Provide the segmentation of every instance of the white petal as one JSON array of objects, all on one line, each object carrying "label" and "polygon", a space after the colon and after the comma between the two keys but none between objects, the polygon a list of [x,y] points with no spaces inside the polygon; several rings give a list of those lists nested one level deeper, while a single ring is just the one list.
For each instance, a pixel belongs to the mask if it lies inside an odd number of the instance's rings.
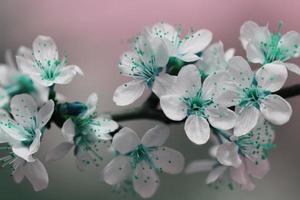
[{"label": "white petal", "polygon": [[19,95],[15,95],[12,99],[10,104],[11,112],[14,117],[14,119],[18,122],[23,126],[29,128],[34,128],[35,124],[34,123],[34,119],[37,113],[37,107],[36,103],[32,97],[30,95],[26,94],[23,94]]},{"label": "white petal", "polygon": [[238,167],[241,165],[242,161],[240,158],[239,153],[238,154],[239,149],[237,145],[231,142],[228,142],[224,143],[218,147],[216,157],[219,162],[223,165],[228,166]]},{"label": "white petal", "polygon": [[178,39],[178,32],[172,25],[162,22],[154,24],[151,29],[153,35],[163,39],[165,40],[174,41],[177,39]]},{"label": "white petal", "polygon": [[51,37],[43,36],[39,36],[34,40],[33,45],[33,51],[35,59],[39,61],[44,65],[47,64],[48,60],[53,61],[58,60],[58,53],[57,48],[55,43]]},{"label": "white petal", "polygon": [[236,115],[233,111],[227,108],[218,106],[214,107],[215,106],[209,106],[206,110],[206,111],[208,115],[208,120],[210,124],[214,127],[219,129],[228,130],[234,127],[235,125],[237,116]]},{"label": "white petal", "polygon": [[211,171],[213,167],[216,163],[215,161],[211,160],[200,160],[198,161],[193,161],[192,163],[188,164],[186,168],[185,169],[185,173],[189,174],[194,173],[202,172]]},{"label": "white petal", "polygon": [[38,76],[40,75],[40,71],[39,70],[35,65],[33,61],[33,60],[20,56],[16,56],[16,61],[19,69],[24,73],[31,76],[33,75]]},{"label": "white petal", "polygon": [[122,75],[131,76],[135,75],[133,74],[138,74],[142,68],[141,67],[142,65],[140,60],[138,56],[135,52],[125,52],[121,57],[121,58],[120,62],[118,66],[120,70]]},{"label": "white petal", "polygon": [[276,125],[280,125],[284,124],[289,121],[290,118],[292,114],[292,108],[290,104],[284,99],[278,95],[268,95],[266,99],[262,100],[261,108],[260,108],[263,115],[265,119]]},{"label": "white petal", "polygon": [[55,107],[53,100],[49,100],[38,112],[37,117],[38,122],[36,123],[38,123],[38,127],[41,128],[45,126],[51,118],[54,111],[54,105]]},{"label": "white petal", "polygon": [[206,119],[194,115],[190,115],[187,119],[185,123],[184,129],[189,139],[196,144],[201,145],[201,144],[205,144],[208,140],[210,136],[210,128],[208,123]]},{"label": "white petal", "polygon": [[33,61],[34,59],[32,50],[30,48],[23,46],[22,46],[18,48],[17,52],[17,56],[20,56]]},{"label": "white petal", "polygon": [[248,159],[244,159],[246,160],[246,165],[248,173],[252,175],[252,176],[256,178],[261,179],[268,173],[270,169],[270,165],[268,160],[262,160],[258,163],[252,161]]},{"label": "white petal", "polygon": [[240,89],[238,87],[240,86],[238,86],[233,83],[224,83],[223,86],[222,91],[218,92],[216,96],[215,94],[214,101],[214,102],[222,106],[226,107],[230,107],[238,105],[240,101],[240,92],[239,94]]},{"label": "white petal", "polygon": [[144,146],[149,147],[155,147],[163,145],[166,141],[168,137],[170,132],[168,126],[162,125],[158,125],[148,130],[143,137],[141,141]]},{"label": "white petal", "polygon": [[219,166],[215,168],[208,174],[207,180],[206,178],[206,184],[210,184],[218,180],[223,174],[227,168],[228,167],[223,166]]},{"label": "white petal", "polygon": [[23,127],[21,127],[18,123],[11,119],[8,113],[2,110],[0,112],[0,126],[3,131],[7,136],[6,138],[11,142],[11,145],[13,145],[12,143],[25,140],[26,138],[24,134],[24,132],[26,132]]},{"label": "white petal", "polygon": [[270,63],[261,67],[256,73],[256,79],[258,83],[258,85],[262,87],[262,88],[270,91],[273,92],[277,91],[282,88],[282,87],[285,83],[288,76],[288,74],[285,65],[280,63]]},{"label": "white petal", "polygon": [[267,42],[269,38],[269,32],[266,27],[262,27],[258,26],[255,22],[251,21],[247,21],[241,26],[240,33],[240,38],[242,42],[244,49],[246,49],[247,44],[250,42],[255,42],[253,43],[258,44],[261,42]]},{"label": "white petal", "polygon": [[170,89],[174,86],[176,80],[176,76],[174,76],[167,74],[162,74],[158,76],[155,79],[154,83],[152,87],[152,91],[159,97],[163,95],[166,95]]},{"label": "white petal", "polygon": [[27,161],[28,162],[34,162],[35,160],[32,156],[31,152],[30,152],[28,147],[23,146],[19,145],[20,146],[12,146],[12,150],[14,154],[15,154],[21,158]]},{"label": "white petal", "polygon": [[260,111],[253,106],[249,106],[247,107],[242,109],[238,114],[237,121],[236,119],[236,124],[234,130],[234,135],[238,137],[246,134],[252,130],[256,125],[258,121],[260,115]]},{"label": "white petal", "polygon": [[141,161],[136,167],[133,178],[133,185],[135,190],[141,197],[146,198],[153,196],[157,189],[159,185],[159,178],[156,173],[154,168],[148,165],[145,161]]},{"label": "white petal", "polygon": [[47,160],[45,161],[54,161],[62,159],[71,149],[74,145],[74,144],[68,142],[64,142],[60,144],[55,147],[50,151],[47,154],[45,159]]},{"label": "white petal", "polygon": [[203,51],[202,57],[203,63],[199,66],[201,70],[207,73],[207,74],[211,74],[215,72],[220,70],[224,70],[227,66],[227,61],[225,60],[223,44],[221,41],[218,42],[211,45]]},{"label": "white petal", "polygon": [[94,112],[96,109],[97,104],[98,100],[98,97],[96,93],[91,93],[93,94],[90,94],[86,102],[86,104],[88,107],[89,112]]},{"label": "white petal", "polygon": [[17,164],[19,165],[18,166],[13,172],[13,174],[12,174],[16,183],[21,183],[24,178],[25,175],[23,170],[23,166],[25,163],[26,162],[22,159],[20,158],[19,157],[17,161],[14,162],[21,162]]},{"label": "white petal", "polygon": [[38,150],[40,146],[41,138],[42,134],[40,130],[38,129],[36,129],[35,132],[35,137],[30,146],[29,147],[29,153],[32,154],[36,153]]},{"label": "white petal", "polygon": [[291,63],[285,63],[285,65],[289,71],[290,70],[292,72],[298,74],[296,75],[300,75],[300,67],[298,65]]},{"label": "white petal", "polygon": [[176,89],[178,94],[188,94],[193,95],[197,93],[201,87],[201,78],[200,73],[196,66],[191,64],[192,65],[187,65],[185,66],[179,71],[176,83]]},{"label": "white petal", "polygon": [[233,57],[235,53],[235,49],[233,48],[231,48],[227,50],[224,55],[225,59],[226,63],[227,62]]},{"label": "white petal", "polygon": [[113,100],[117,105],[122,106],[128,105],[132,103],[138,99],[140,97],[141,97],[145,89],[145,84],[143,80],[133,80],[133,81],[126,83],[118,87],[115,92],[113,98]]},{"label": "white petal", "polygon": [[281,50],[282,48],[282,52],[287,54],[287,56],[296,57],[298,57],[300,54],[300,34],[294,31],[289,31],[291,32],[288,32],[282,36],[278,44],[278,46]]},{"label": "white petal", "polygon": [[66,140],[67,141],[71,143],[72,143],[75,135],[75,126],[71,118],[70,118],[65,121],[61,130],[62,130],[62,134]]},{"label": "white petal", "polygon": [[75,152],[76,159],[75,164],[76,162],[76,167],[81,171],[83,171],[89,166],[91,162],[94,162],[94,160],[90,153],[85,149],[87,148],[83,148],[76,146],[78,147],[76,147],[74,152]]},{"label": "white petal", "polygon": [[160,105],[165,115],[169,118],[176,121],[180,121],[184,119],[186,117],[187,113],[187,108],[186,104],[182,101],[178,95],[165,95],[160,98]]},{"label": "white petal", "polygon": [[183,39],[182,43],[179,48],[178,51],[181,53],[179,54],[193,53],[195,54],[200,52],[208,46],[212,39],[212,34],[209,30],[203,29],[202,29]]},{"label": "white petal", "polygon": [[132,130],[126,127],[124,128],[122,128],[113,138],[112,145],[116,151],[117,150],[119,153],[124,154],[125,154],[137,148],[138,145],[141,144],[140,140],[136,133]]},{"label": "white petal", "polygon": [[252,182],[247,172],[247,170],[245,165],[242,161],[242,164],[237,168],[230,168],[230,175],[232,179],[242,186],[243,189],[250,190],[250,191],[254,189],[255,187],[255,186]]},{"label": "white petal", "polygon": [[107,184],[114,185],[115,185],[121,182],[129,176],[131,172],[131,164],[127,156],[117,156],[106,165],[106,166],[103,170],[103,176],[104,180]]},{"label": "white petal", "polygon": [[251,62],[254,63],[258,63],[263,64],[265,61],[265,57],[261,49],[257,46],[251,43],[250,42],[247,46],[246,51],[247,55],[247,59]]},{"label": "white petal", "polygon": [[230,75],[228,72],[224,71],[219,71],[210,75],[204,80],[202,90],[203,93],[202,94],[204,99],[212,99],[210,98],[216,99],[214,98],[218,99],[218,95],[219,97],[222,93],[226,92],[227,85],[231,83],[230,76]]},{"label": "white petal", "polygon": [[249,65],[245,59],[239,56],[236,56],[229,60],[228,66],[228,70],[231,75],[233,80],[235,81],[243,87],[248,87],[250,86],[252,82],[253,74]]},{"label": "white petal", "polygon": [[183,61],[188,62],[192,62],[196,61],[200,59],[200,57],[195,54],[191,53],[186,53],[188,54],[180,55],[175,56],[177,57]]},{"label": "white petal", "polygon": [[79,67],[75,65],[67,65],[69,66],[64,66],[61,70],[59,76],[56,77],[54,81],[54,83],[61,84],[66,84],[70,83],[77,74],[83,75],[83,73]]},{"label": "white petal", "polygon": [[14,61],[14,57],[12,51],[9,49],[5,51],[4,59],[6,64],[12,68],[16,69],[15,63]]},{"label": "white petal", "polygon": [[156,38],[152,40],[151,43],[154,53],[155,63],[155,65],[161,67],[165,67],[167,65],[169,58],[168,52],[168,48],[164,42],[162,42],[162,40],[158,38]]},{"label": "white petal", "polygon": [[[94,134],[98,135],[98,138],[101,139],[106,139],[100,136],[103,135],[101,136],[110,135],[107,133],[110,133],[116,130],[119,126],[116,122],[110,119],[105,118],[101,117],[97,117],[99,118],[94,119],[94,121],[91,126],[93,129]],[[111,137],[108,138],[111,139]]]},{"label": "white petal", "polygon": [[144,64],[144,65],[148,66],[157,67],[164,67],[166,66],[169,59],[168,51],[168,47],[166,45],[160,38],[154,37],[146,33],[144,34],[139,36],[136,44],[136,48],[140,51],[144,53],[143,54],[139,54],[140,57]]},{"label": "white petal", "polygon": [[184,159],[183,155],[179,152],[170,148],[164,147],[160,147],[156,150],[150,152],[152,160],[152,161],[157,168],[164,172],[171,174],[175,174],[179,173],[183,170],[184,166]]},{"label": "white petal", "polygon": [[48,187],[49,177],[48,179],[48,174],[43,164],[37,159],[36,158],[35,162],[26,163],[23,169],[25,175],[32,185],[35,191],[40,191],[45,189]]}]

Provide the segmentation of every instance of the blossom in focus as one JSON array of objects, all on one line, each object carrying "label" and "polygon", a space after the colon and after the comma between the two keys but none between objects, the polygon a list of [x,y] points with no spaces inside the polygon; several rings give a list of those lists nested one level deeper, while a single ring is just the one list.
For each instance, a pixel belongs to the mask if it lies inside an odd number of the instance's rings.
[{"label": "blossom in focus", "polygon": [[236,113],[221,105],[224,100],[220,98],[223,94],[223,89],[219,86],[222,86],[222,80],[228,79],[228,75],[225,71],[216,72],[205,79],[202,85],[200,71],[193,65],[187,65],[182,68],[179,73],[174,84],[169,89],[167,94],[160,97],[160,104],[163,111],[167,117],[173,120],[178,121],[184,120],[187,117],[184,128],[189,139],[196,144],[203,144],[207,142],[210,136],[210,125],[216,128],[227,130],[232,128],[235,126],[236,118]]},{"label": "blossom in focus", "polygon": [[[62,128],[62,133],[64,137],[65,141],[55,147],[46,155],[46,160],[57,160],[63,158],[74,146],[74,153],[76,157],[76,162],[79,169],[81,170],[95,159],[102,160],[102,158],[99,154],[99,148],[97,145],[103,141],[107,141],[113,139],[109,133],[114,131],[118,128],[118,124],[114,121],[105,117],[97,116],[96,109],[98,99],[97,95],[94,93],[88,97],[88,99],[86,103],[87,107],[87,111],[84,112],[77,116],[73,116],[66,120]],[[97,146],[97,148],[94,147]]]},{"label": "blossom in focus", "polygon": [[8,143],[12,146],[12,150],[14,154],[28,162],[33,162],[36,160],[31,156],[38,151],[40,144],[41,137],[45,126],[48,122],[53,114],[54,108],[54,103],[51,99],[38,110],[37,104],[31,96],[27,94],[22,94],[20,95],[15,95],[12,99],[10,104],[11,114],[13,117],[12,119],[6,111],[1,111],[0,116],[0,133],[1,143]]},{"label": "blossom in focus", "polygon": [[184,156],[179,152],[170,148],[162,146],[168,138],[169,134],[168,128],[165,126],[159,125],[147,131],[141,140],[133,130],[126,128],[121,129],[114,137],[112,142],[112,146],[116,152],[116,156],[106,166],[103,171],[103,177],[106,183],[113,185],[118,185],[127,180],[131,181],[134,189],[141,197],[146,198],[151,197],[156,191],[159,185],[159,178],[157,173],[162,172],[173,174],[181,172],[184,166]]},{"label": "blossom in focus", "polygon": [[160,39],[152,37],[148,35],[140,35],[135,44],[135,50],[127,52],[122,55],[119,67],[121,74],[132,78],[133,80],[122,85],[117,88],[113,96],[113,100],[117,105],[122,106],[128,105],[132,103],[138,99],[143,93],[146,87],[150,89],[158,96],[164,93],[165,84],[171,84],[174,78],[171,76],[165,73],[168,60],[168,51],[166,46]]},{"label": "blossom in focus", "polygon": [[245,50],[246,48],[247,57],[250,62],[255,63],[265,64],[274,62],[285,67],[289,70],[299,75],[300,75],[300,67],[295,64],[287,62],[293,58],[299,57],[300,53],[300,34],[294,31],[290,31],[283,35],[281,34],[280,30],[282,25],[280,21],[279,28],[278,32],[274,33],[270,32],[267,26],[258,26],[255,22],[251,21],[247,21],[241,26],[240,33],[240,39]]},{"label": "blossom in focus", "polygon": [[83,75],[83,73],[79,67],[75,65],[67,65],[67,60],[65,59],[63,60],[59,58],[57,47],[53,39],[47,36],[38,36],[33,43],[33,51],[32,56],[17,56],[16,59],[18,66],[22,72],[30,76],[33,80],[46,87],[52,86],[54,84],[67,84],[71,82],[75,75],[79,74]]},{"label": "blossom in focus", "polygon": [[256,125],[261,114],[262,116],[270,122],[276,125],[281,125],[287,122],[290,118],[292,113],[292,109],[289,103],[284,99],[278,95],[272,93],[281,89],[287,78],[287,71],[284,66],[276,63],[271,63],[263,65],[261,68],[254,73],[247,62],[241,57],[236,56],[229,60],[228,71],[231,77],[229,82],[223,84],[223,88],[227,91],[226,95],[223,99],[223,103],[229,106],[237,106],[236,110],[238,114],[237,122],[234,128],[234,133],[237,137],[247,133],[253,129]]},{"label": "blossom in focus", "polygon": [[181,38],[181,29],[177,29],[171,25],[166,23],[161,22],[156,24],[151,27],[147,28],[145,31],[155,37],[160,38],[164,41],[168,49],[168,53],[169,57],[175,57],[183,61],[187,62],[191,62],[199,60],[201,58],[197,54],[201,52],[208,46],[212,39],[212,34],[209,30],[203,29],[188,34]]}]

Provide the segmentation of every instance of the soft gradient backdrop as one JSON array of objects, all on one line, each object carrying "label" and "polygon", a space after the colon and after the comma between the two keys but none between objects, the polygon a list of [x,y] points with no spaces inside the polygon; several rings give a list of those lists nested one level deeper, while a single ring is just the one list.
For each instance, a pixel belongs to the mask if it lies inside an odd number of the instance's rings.
[{"label": "soft gradient backdrop", "polygon": [[[195,30],[202,28],[210,29],[214,35],[214,41],[222,40],[226,48],[233,47],[237,49],[237,54],[244,55],[239,40],[239,28],[245,20],[253,20],[261,24],[268,24],[272,30],[276,30],[278,20],[284,20],[283,31],[294,30],[300,32],[300,0],[294,0],[250,0],[246,1],[238,0],[183,0],[179,1],[171,0],[124,0],[82,1],[68,0],[51,0],[47,1],[39,0],[0,0],[0,55],[2,62],[5,49],[11,49],[15,52],[19,45],[30,46],[35,37],[40,34],[52,36],[58,44],[61,53],[65,50],[69,57],[70,63],[79,65],[85,73],[85,77],[77,77],[70,85],[59,87],[59,91],[71,100],[85,100],[91,92],[99,93],[100,99],[99,110],[105,111],[122,109],[116,107],[111,100],[115,88],[126,79],[120,76],[117,67],[120,54],[129,48],[128,41],[145,26],[151,25],[160,21],[183,25],[186,29],[193,25]],[[184,175],[162,176],[161,185],[157,193],[152,199],[161,200],[185,200],[215,199],[230,200],[234,199],[291,200],[300,200],[300,163],[299,148],[300,138],[299,134],[300,96],[289,100],[293,107],[294,114],[290,122],[278,129],[276,141],[278,145],[271,156],[272,171],[262,180],[257,182],[257,188],[252,192],[236,190],[230,192],[227,188],[218,190],[208,188],[205,184],[206,173],[189,176]],[[100,169],[91,168],[85,172],[80,172],[75,168],[73,156],[69,154],[65,159],[54,163],[45,163],[50,177],[49,189],[35,194],[26,180],[18,186],[9,175],[9,170],[0,168],[0,199],[6,200],[15,199],[61,199],[65,200],[84,199],[101,199],[110,200],[124,197],[112,193],[110,187],[102,182],[100,178]],[[185,156],[187,162],[206,157],[208,145],[197,146],[188,141],[181,126],[171,126],[172,133],[168,141],[168,145],[181,151]],[[54,127],[44,139],[39,155],[42,159],[48,149],[57,144],[62,138],[58,129]],[[156,123],[147,121],[139,121],[122,124],[133,128],[142,135],[146,129],[151,127]],[[290,73],[288,84],[299,83],[300,78]],[[141,199],[138,197],[126,196],[127,199]],[[296,62],[300,65],[300,58]]]}]

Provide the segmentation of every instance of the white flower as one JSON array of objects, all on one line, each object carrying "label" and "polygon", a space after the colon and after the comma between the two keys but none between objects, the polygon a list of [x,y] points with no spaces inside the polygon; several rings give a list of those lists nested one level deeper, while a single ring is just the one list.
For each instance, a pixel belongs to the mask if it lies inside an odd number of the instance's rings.
[{"label": "white flower", "polygon": [[114,136],[112,144],[113,148],[117,151],[117,156],[104,168],[103,175],[105,182],[111,185],[117,185],[128,179],[132,181],[134,190],[142,197],[145,198],[151,197],[155,192],[159,185],[159,178],[156,172],[163,172],[173,174],[181,172],[184,166],[184,158],[181,153],[170,148],[164,147],[162,146],[168,138],[169,134],[168,128],[165,126],[159,125],[146,132],[141,141],[135,132],[128,128],[123,128]]},{"label": "white flower", "polygon": [[180,59],[186,62],[191,62],[201,59],[197,54],[204,50],[208,46],[212,39],[212,33],[205,29],[201,29],[194,33],[190,33],[183,37],[183,40],[181,37],[181,30],[177,29],[170,25],[166,23],[161,22],[156,24],[153,27],[145,29],[148,33],[155,37],[161,38],[166,44],[168,48],[169,57],[175,57]]},{"label": "white flower", "polygon": [[98,99],[97,95],[94,93],[89,96],[86,104],[88,108],[87,111],[83,113],[78,116],[67,119],[63,125],[62,129],[62,133],[66,141],[58,145],[47,154],[46,160],[56,160],[60,159],[66,155],[73,147],[75,147],[74,152],[76,157],[76,161],[78,168],[82,170],[85,166],[91,162],[92,158],[94,158],[102,160],[102,157],[98,154],[100,147],[94,148],[99,142],[113,139],[109,133],[113,132],[118,128],[118,124],[114,121],[110,119],[101,116],[97,117],[96,111],[96,107]]},{"label": "white flower", "polygon": [[29,162],[33,162],[34,158],[31,156],[38,151],[43,130],[43,129],[50,119],[54,110],[54,104],[52,100],[48,101],[45,105],[38,110],[37,104],[31,96],[26,94],[19,95],[15,95],[12,99],[10,105],[11,112],[13,119],[9,116],[9,114],[3,111],[0,114],[0,128],[2,131],[0,134],[5,134],[3,142],[7,142],[12,146],[12,150],[16,155]]},{"label": "white flower", "polygon": [[[48,99],[49,88],[44,87],[37,83],[32,81],[28,75],[23,74],[19,71],[15,65],[13,57],[11,51],[6,51],[5,57],[6,63],[4,64],[0,64],[0,107],[4,107],[9,105],[10,98],[16,94],[27,93],[33,96],[36,101],[37,101],[38,105],[43,105]],[[32,57],[32,53],[31,50],[25,47],[21,47],[18,49],[17,56]]]},{"label": "white flower", "polygon": [[12,164],[13,170],[12,176],[13,176],[15,181],[18,183],[22,182],[25,176],[32,185],[35,191],[40,191],[45,189],[48,187],[49,179],[47,171],[43,164],[39,159],[35,158],[33,162],[28,162],[19,157],[15,157],[13,160]]},{"label": "white flower", "polygon": [[236,120],[236,116],[234,112],[227,108],[222,106],[221,104],[223,100],[217,97],[222,95],[222,90],[217,89],[222,85],[222,79],[227,79],[228,75],[226,72],[218,72],[207,77],[202,84],[199,70],[193,65],[187,65],[181,69],[175,82],[167,95],[161,96],[160,101],[161,108],[168,118],[179,122],[187,117],[184,129],[189,139],[196,144],[203,144],[208,141],[210,134],[210,128],[209,124],[214,127],[225,130],[233,128]]},{"label": "white flower", "polygon": [[122,74],[129,77],[133,78],[133,80],[118,87],[114,93],[113,100],[117,105],[122,106],[128,105],[132,103],[140,97],[143,93],[146,87],[152,89],[154,93],[159,96],[164,92],[165,84],[171,84],[173,77],[165,73],[167,62],[168,64],[168,52],[166,47],[164,43],[160,40],[151,36],[141,35],[137,40],[136,44],[135,51],[132,51],[124,53],[119,64],[119,68]]},{"label": "white flower", "polygon": [[250,62],[264,64],[271,63],[275,61],[284,66],[291,71],[299,75],[300,75],[300,68],[296,65],[292,63],[285,63],[292,58],[299,57],[300,53],[300,34],[294,31],[290,31],[283,35],[280,32],[281,27],[282,23],[279,23],[279,31],[275,33],[272,33],[269,31],[267,26],[258,26],[255,22],[247,21],[242,26],[240,32],[240,38],[244,48],[245,48],[247,53],[247,57]]},{"label": "white flower", "polygon": [[233,57],[229,62],[228,71],[232,77],[228,84],[223,84],[223,86],[226,91],[223,103],[229,106],[238,105],[238,116],[236,125],[234,129],[234,135],[239,136],[245,134],[254,128],[261,114],[263,115],[265,119],[276,125],[281,125],[285,123],[290,119],[292,112],[292,108],[288,102],[278,95],[271,93],[278,91],[284,84],[287,78],[287,71],[284,66],[276,63],[270,63],[263,66],[255,73],[252,72],[250,66],[242,57]]},{"label": "white flower", "polygon": [[223,44],[221,41],[210,45],[209,47],[204,50],[200,60],[195,64],[197,65],[200,70],[200,71],[204,76],[208,76],[208,75],[218,71],[221,70],[225,70],[228,66],[228,62],[233,56],[235,52],[235,50],[231,48],[224,52]]},{"label": "white flower", "polygon": [[226,178],[225,173],[228,172],[229,174],[228,186],[232,189],[233,185],[231,181],[238,183],[243,189],[249,190],[253,190],[255,187],[250,177],[254,177],[260,179],[266,175],[270,168],[268,160],[267,161],[269,150],[273,148],[274,131],[272,126],[261,118],[260,121],[254,129],[246,135],[239,137],[232,136],[231,134],[218,130],[215,132],[223,143],[215,145],[210,152],[212,157],[217,160],[204,160],[194,161],[186,167],[185,172],[189,174],[199,172],[210,171],[206,181],[207,184],[213,184],[223,183]]},{"label": "white flower", "polygon": [[33,43],[33,57],[23,56],[17,56],[17,63],[19,67],[24,73],[29,75],[33,80],[47,87],[51,86],[54,84],[67,84],[72,81],[75,75],[79,73],[79,74],[83,75],[82,71],[78,66],[72,65],[66,65],[66,60],[61,60],[59,57],[57,48],[55,42],[50,37],[44,36],[38,36]]}]

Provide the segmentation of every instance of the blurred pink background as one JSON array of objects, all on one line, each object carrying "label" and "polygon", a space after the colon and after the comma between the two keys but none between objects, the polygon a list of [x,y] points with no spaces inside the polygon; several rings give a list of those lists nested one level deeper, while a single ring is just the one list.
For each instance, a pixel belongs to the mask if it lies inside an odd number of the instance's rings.
[{"label": "blurred pink background", "polygon": [[[48,35],[54,38],[62,54],[65,49],[71,63],[80,66],[85,73],[84,77],[76,78],[70,85],[59,87],[60,91],[72,100],[84,100],[92,92],[97,92],[100,96],[100,110],[105,111],[122,109],[116,107],[111,100],[115,88],[123,82],[126,78],[120,76],[117,67],[120,54],[130,48],[128,41],[146,26],[162,21],[174,24],[182,24],[186,31],[191,26],[195,29],[207,28],[213,32],[215,41],[222,40],[226,49],[231,47],[236,48],[238,55],[245,55],[238,38],[240,25],[247,20],[253,20],[262,25],[269,24],[270,28],[275,31],[279,20],[284,21],[283,32],[294,30],[300,32],[300,0],[294,0],[225,0],[184,0],[180,1],[170,0],[131,0],[123,1],[56,0],[47,1],[35,0],[0,0],[0,55],[4,54],[5,49],[11,49],[15,51],[21,45],[30,46],[35,37],[40,34]],[[170,177],[163,176],[162,185],[154,199],[199,199],[203,198],[212,199],[249,199],[280,200],[284,199],[293,200],[300,200],[300,158],[299,154],[300,132],[299,120],[300,114],[300,96],[289,100],[293,107],[294,114],[290,122],[278,130],[277,139],[278,146],[274,151],[271,157],[272,170],[263,181],[257,181],[257,189],[252,193],[240,191],[217,190],[209,189],[204,185],[206,174],[191,176],[182,175]],[[34,193],[28,184],[15,185],[10,177],[0,180],[1,192],[8,199],[16,199],[20,197],[40,198],[45,199],[58,198],[67,199],[96,198],[115,199],[120,196],[111,194],[109,187],[99,181],[99,170],[94,169],[85,173],[77,172],[71,154],[65,160],[54,163],[47,164],[51,182],[48,190],[41,193]],[[183,152],[188,162],[195,159],[206,157],[207,146],[196,146],[187,141],[181,126],[174,126],[172,135],[169,142],[171,146]],[[58,143],[61,138],[57,129],[47,136],[42,150],[41,157],[52,146]],[[124,123],[141,133],[155,123],[145,121],[145,123],[134,122]],[[288,84],[299,83],[300,77],[290,73]],[[3,173],[1,169],[0,176],[8,176]],[[300,59],[295,59],[296,63],[300,64]],[[80,192],[75,191],[80,185]]]}]

